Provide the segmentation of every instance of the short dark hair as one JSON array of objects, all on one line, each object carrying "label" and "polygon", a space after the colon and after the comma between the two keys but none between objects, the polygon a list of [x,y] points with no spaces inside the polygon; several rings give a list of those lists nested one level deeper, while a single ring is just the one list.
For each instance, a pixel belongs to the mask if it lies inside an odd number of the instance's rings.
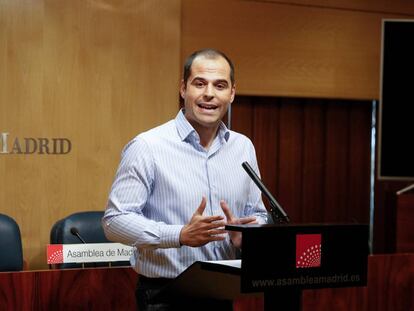
[{"label": "short dark hair", "polygon": [[186,85],[189,77],[191,73],[191,70],[192,64],[195,58],[199,56],[202,56],[208,59],[214,59],[219,57],[223,57],[228,63],[230,67],[230,79],[233,86],[235,82],[234,73],[234,66],[232,62],[229,57],[222,52],[218,50],[210,48],[205,48],[207,49],[203,49],[196,51],[189,56],[186,60],[184,65],[183,76],[184,85]]}]

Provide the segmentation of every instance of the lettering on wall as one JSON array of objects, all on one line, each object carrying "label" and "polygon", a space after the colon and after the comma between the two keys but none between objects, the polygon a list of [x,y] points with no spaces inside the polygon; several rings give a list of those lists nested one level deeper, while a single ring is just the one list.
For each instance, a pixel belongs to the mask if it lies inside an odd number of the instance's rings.
[{"label": "lettering on wall", "polygon": [[22,138],[16,137],[11,137],[8,132],[0,132],[0,155],[7,154],[22,154],[26,155],[30,154],[53,155],[62,155],[70,153],[72,148],[72,144],[70,140],[66,138],[40,138],[26,137]]}]

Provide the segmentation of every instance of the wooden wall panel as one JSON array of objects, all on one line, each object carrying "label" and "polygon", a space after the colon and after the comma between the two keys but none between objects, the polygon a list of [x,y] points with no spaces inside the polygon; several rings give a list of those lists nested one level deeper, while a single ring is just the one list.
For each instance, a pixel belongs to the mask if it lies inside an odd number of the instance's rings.
[{"label": "wooden wall panel", "polygon": [[401,253],[414,253],[414,229],[413,231],[414,223],[414,193],[406,193],[398,195],[397,199],[396,210],[396,252]]},{"label": "wooden wall panel", "polygon": [[302,214],[302,219],[312,219],[316,222],[323,222],[324,177],[325,159],[325,126],[325,111],[326,105],[320,103],[316,100],[305,102],[306,107],[304,114],[304,133],[303,156],[303,166],[304,166],[302,179],[303,183]]},{"label": "wooden wall panel", "polygon": [[279,152],[277,156],[279,163],[278,175],[275,177],[279,179],[277,192],[280,202],[290,217],[292,222],[296,222],[301,219],[302,209],[302,192],[303,184],[301,179],[303,170],[302,155],[303,157],[303,105],[296,99],[283,99],[280,104],[279,129]]},{"label": "wooden wall panel", "polygon": [[313,290],[305,290],[303,297],[303,311],[320,311],[341,310],[346,311],[350,310],[361,311],[397,311],[413,310],[414,300],[412,295],[414,288],[413,278],[414,276],[414,258],[413,254],[395,254],[393,255],[379,255],[369,256],[368,261],[368,282],[367,287],[362,287]]},{"label": "wooden wall panel", "polygon": [[348,206],[348,197],[349,191],[347,182],[349,170],[348,160],[349,154],[349,127],[348,108],[346,104],[330,104],[326,112],[326,125],[325,123],[326,147],[324,181],[324,196],[325,200],[324,205],[325,208],[324,213],[325,216],[324,221],[328,222],[343,221],[349,221],[346,214],[346,210]]},{"label": "wooden wall panel", "polygon": [[[360,104],[356,101],[349,113],[349,121],[350,125],[349,130],[350,143],[349,150],[349,174],[348,187],[349,191],[348,204],[351,206],[365,206],[368,193],[371,191],[370,184],[366,182],[371,179],[370,170],[367,169],[367,163],[371,163],[371,145],[372,145],[370,128],[367,125],[372,123],[372,105],[365,102]],[[365,209],[353,210],[354,215],[347,214],[350,221],[358,219],[366,219],[367,215]]]},{"label": "wooden wall panel", "polygon": [[[252,118],[254,126],[254,134],[251,136],[254,141],[260,141],[265,142],[257,147],[256,151],[258,162],[262,164],[261,168],[261,178],[269,182],[265,185],[270,189],[277,189],[281,179],[275,178],[271,178],[274,176],[274,172],[278,172],[281,167],[279,153],[279,148],[280,140],[279,142],[280,133],[279,129],[280,109],[274,109],[273,105],[268,103],[269,99],[263,98],[265,99],[258,99],[258,101],[254,103],[253,107],[254,111]],[[268,207],[270,208],[269,202],[266,201]]]},{"label": "wooden wall panel", "polygon": [[119,161],[122,147],[139,132],[159,124],[175,116],[178,105],[176,101],[179,79],[181,1],[145,0],[141,1],[83,0],[64,1],[50,0],[32,1],[8,0],[0,2],[0,133],[9,133],[9,146],[14,139],[64,137],[72,142],[72,151],[65,155],[27,154],[0,154],[0,212],[11,215],[20,225],[23,238],[24,256],[31,268],[46,268],[45,246],[49,240],[49,231],[55,221],[78,210],[104,210],[109,189]]},{"label": "wooden wall panel", "polygon": [[253,136],[253,131],[254,121],[252,117],[254,114],[254,107],[251,98],[243,96],[242,97],[238,96],[235,101],[232,105],[231,126],[232,129],[238,129],[242,128],[244,134],[250,138],[254,137]]},{"label": "wooden wall panel", "polygon": [[[103,209],[122,146],[137,133],[175,116],[180,59],[195,49],[212,45],[227,52],[235,61],[238,94],[369,99],[378,97],[379,75],[380,20],[384,17],[406,17],[413,12],[411,3],[404,0],[390,2],[385,0],[363,2],[343,0],[310,2],[306,0],[289,1],[297,4],[247,1],[134,0],[40,1],[6,0],[0,2],[0,133],[9,133],[9,144],[12,139],[64,137],[72,141],[72,151],[66,155],[22,155],[0,154],[0,211],[9,214],[17,220],[22,229],[25,256],[32,268],[44,267],[45,258],[44,249],[51,225],[58,219],[74,211]],[[324,149],[308,151],[312,141],[305,139],[302,164],[307,183],[302,185],[302,206],[308,203],[317,211],[322,207],[313,191],[324,179],[315,180],[312,173],[319,170]],[[302,135],[310,131],[315,142],[325,143],[324,128],[316,125],[325,115],[315,115],[304,109]],[[265,147],[259,147],[261,161],[268,163],[271,172],[280,170],[278,138],[270,141],[268,155]],[[269,137],[256,129],[253,123],[266,116],[268,112],[241,105],[247,114],[257,119],[248,121],[248,137]],[[281,186],[263,167],[262,171],[276,194]],[[387,211],[380,203],[377,216],[380,226]],[[358,166],[348,158],[352,176],[358,176]],[[303,219],[309,219],[308,210],[302,208]],[[348,180],[346,185],[351,189],[359,187]],[[363,195],[354,199],[362,204],[365,200]],[[298,205],[296,198],[288,197],[289,202]],[[362,147],[356,154],[365,155]],[[349,132],[359,131],[351,125]],[[274,128],[274,124],[262,127]],[[241,115],[236,109],[234,116]]]},{"label": "wooden wall panel", "polygon": [[[237,93],[243,95],[270,96],[285,96],[309,98],[359,99],[370,100],[379,98],[381,34],[381,21],[385,18],[414,19],[414,2],[410,0],[369,0],[365,1],[351,0],[255,0],[227,1],[211,0],[202,2],[189,0],[182,0],[182,39],[181,60],[192,50],[208,47],[213,47],[223,50],[234,60],[236,67]],[[389,252],[395,250],[395,204],[387,199],[394,191],[405,187],[408,183],[375,181],[375,252]],[[365,140],[366,131],[358,136],[359,126],[351,122],[349,129],[349,138],[352,149],[346,160],[350,172],[349,179],[342,182],[352,195],[347,198],[349,204],[360,204],[368,194],[367,184],[361,185],[362,180],[366,180],[366,170],[362,173],[356,159],[368,156],[369,142],[355,150],[354,140]],[[305,176],[310,182],[304,184],[304,201],[309,203],[314,208],[322,209],[318,198],[310,190],[320,183],[325,183],[324,179],[313,180],[310,173]],[[316,153],[316,149],[305,149],[304,163],[324,159],[322,154],[308,155]],[[360,197],[354,192],[362,186],[367,192]],[[315,138],[315,143],[326,143],[326,137]],[[367,212],[362,210],[358,218]],[[356,120],[357,124],[367,121]],[[353,119],[353,111],[348,118]],[[309,166],[303,171],[308,173]],[[351,221],[354,215],[348,215]],[[335,202],[335,198],[331,198],[331,202]],[[312,169],[317,169],[317,163]]]},{"label": "wooden wall panel", "polygon": [[[369,223],[370,199],[370,157],[371,101],[313,100],[239,96],[233,106],[233,128],[251,137],[255,146],[263,181],[295,223],[320,222],[352,222]],[[242,116],[243,122],[236,119]]]},{"label": "wooden wall panel", "polygon": [[7,272],[0,274],[0,303],[3,310],[135,310],[137,309],[134,291],[138,276],[134,270],[129,268],[96,268],[94,269],[76,269],[41,271]]},{"label": "wooden wall panel", "polygon": [[[326,98],[369,99],[379,98],[380,72],[381,18],[407,17],[403,15],[367,12],[364,8],[345,10],[307,5],[290,5],[288,0],[284,4],[264,1],[224,1],[214,0],[201,2],[189,0],[183,0],[182,19],[182,59],[193,50],[208,47],[213,47],[223,50],[234,60],[236,67],[236,78],[239,95],[260,95]],[[407,3],[407,7],[413,7]]]},{"label": "wooden wall panel", "polygon": [[386,0],[366,0],[362,1],[356,0],[286,0],[282,1],[278,0],[245,0],[245,1],[268,2],[285,4],[298,5],[310,7],[329,8],[347,10],[362,11],[371,12],[392,13],[410,16],[414,16],[414,3],[410,0],[396,0],[392,1]]},{"label": "wooden wall panel", "polygon": [[[93,269],[77,269],[42,271],[0,273],[0,304],[5,310],[136,310],[134,291],[137,280],[137,275],[132,269],[122,268],[97,268]],[[302,307],[303,311],[329,311],[333,310],[354,311],[403,311],[412,310],[413,300],[414,254],[395,254],[393,255],[377,255],[368,257],[368,287],[362,287],[303,290]],[[263,299],[259,297],[240,297],[234,301],[234,311],[263,311]]]}]

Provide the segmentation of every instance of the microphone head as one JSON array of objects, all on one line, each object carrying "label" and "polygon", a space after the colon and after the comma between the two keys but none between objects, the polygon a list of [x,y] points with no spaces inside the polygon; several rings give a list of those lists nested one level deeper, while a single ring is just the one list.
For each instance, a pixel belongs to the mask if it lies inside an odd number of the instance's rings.
[{"label": "microphone head", "polygon": [[79,232],[77,228],[75,227],[71,227],[70,230],[71,234],[75,235],[76,237],[79,233]]},{"label": "microphone head", "polygon": [[248,170],[250,167],[251,169],[251,167],[247,161],[246,161],[242,163],[242,167],[246,170]]},{"label": "microphone head", "polygon": [[81,237],[81,236],[78,229],[75,227],[71,227],[70,230],[71,234],[77,237],[82,243],[86,244],[85,240]]}]

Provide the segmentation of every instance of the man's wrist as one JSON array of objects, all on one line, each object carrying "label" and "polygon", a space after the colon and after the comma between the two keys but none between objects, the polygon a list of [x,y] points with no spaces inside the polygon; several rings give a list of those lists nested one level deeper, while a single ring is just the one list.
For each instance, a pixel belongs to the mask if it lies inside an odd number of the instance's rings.
[{"label": "man's wrist", "polygon": [[176,248],[181,246],[180,239],[180,234],[183,227],[182,225],[163,225],[161,231],[161,237],[160,246],[158,247],[165,248]]},{"label": "man's wrist", "polygon": [[186,225],[185,225],[181,228],[179,236],[179,247],[183,246],[184,244],[185,246],[184,239]]}]

